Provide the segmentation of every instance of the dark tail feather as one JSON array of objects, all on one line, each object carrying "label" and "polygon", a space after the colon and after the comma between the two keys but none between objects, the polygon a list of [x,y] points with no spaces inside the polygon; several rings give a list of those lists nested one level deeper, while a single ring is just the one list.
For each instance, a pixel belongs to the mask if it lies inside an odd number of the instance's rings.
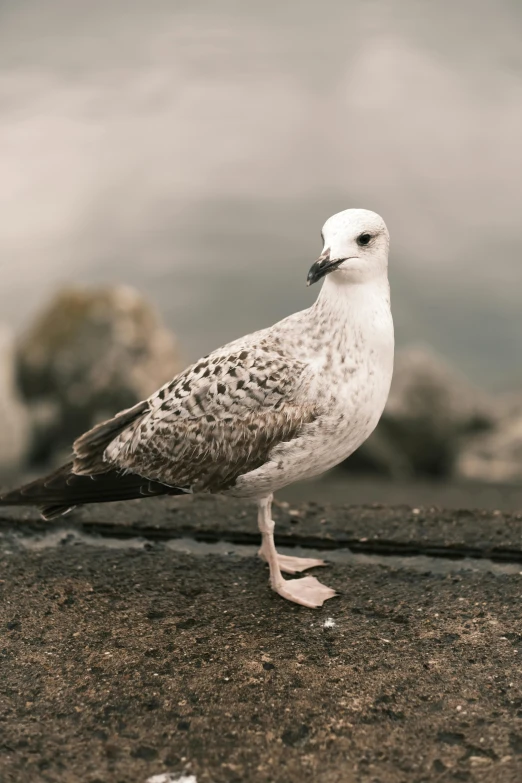
[{"label": "dark tail feather", "polygon": [[135,422],[149,410],[148,402],[144,401],[93,428],[74,442],[74,460],[47,476],[0,496],[0,506],[15,505],[33,505],[38,507],[43,517],[49,519],[62,515],[77,505],[124,500],[161,495],[175,495],[184,494],[186,490],[166,485],[156,481],[150,481],[138,475],[114,469],[107,470],[107,464],[103,459],[105,448],[126,428]]},{"label": "dark tail feather", "polygon": [[17,505],[33,505],[38,507],[43,517],[49,519],[65,513],[76,505],[132,499],[162,495],[174,495],[185,494],[186,490],[170,486],[129,473],[113,470],[91,476],[77,475],[72,472],[72,463],[68,463],[54,473],[0,496],[0,506]]}]

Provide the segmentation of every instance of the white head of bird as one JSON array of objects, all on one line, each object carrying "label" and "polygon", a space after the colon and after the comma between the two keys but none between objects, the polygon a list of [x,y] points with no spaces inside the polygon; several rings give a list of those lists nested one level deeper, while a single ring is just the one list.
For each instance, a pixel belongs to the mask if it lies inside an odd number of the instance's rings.
[{"label": "white head of bird", "polygon": [[328,275],[333,283],[341,284],[360,284],[379,279],[387,279],[389,235],[386,225],[381,217],[372,211],[361,209],[349,209],[338,213],[329,218],[324,225],[321,233],[324,245],[321,255],[309,270],[307,284],[311,285]]}]

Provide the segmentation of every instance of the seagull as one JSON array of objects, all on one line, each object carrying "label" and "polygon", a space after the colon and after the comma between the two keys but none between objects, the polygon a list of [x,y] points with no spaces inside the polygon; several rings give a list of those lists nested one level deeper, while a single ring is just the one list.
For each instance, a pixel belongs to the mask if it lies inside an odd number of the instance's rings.
[{"label": "seagull", "polygon": [[275,549],[271,508],[274,492],[296,481],[317,476],[344,460],[366,440],[378,423],[388,397],[393,371],[394,337],[388,277],[389,231],[379,214],[363,209],[347,209],[329,218],[322,228],[323,251],[308,272],[307,285],[325,280],[315,302],[310,308],[293,314],[274,325],[231,342],[189,366],[150,397],[89,430],[74,442],[72,460],[52,474],[0,496],[0,505],[37,505],[44,519],[52,519],[79,505],[154,496],[193,493],[215,493],[256,500],[262,544],[258,554],[268,564],[271,588],[282,597],[305,607],[318,607],[337,593],[311,575],[286,580],[282,573],[295,574],[326,564],[322,560],[279,555]]}]

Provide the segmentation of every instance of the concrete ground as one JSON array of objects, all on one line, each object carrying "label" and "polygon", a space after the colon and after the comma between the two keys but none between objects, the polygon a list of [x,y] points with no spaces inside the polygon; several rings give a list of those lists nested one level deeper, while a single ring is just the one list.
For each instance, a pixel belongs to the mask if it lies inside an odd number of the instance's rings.
[{"label": "concrete ground", "polygon": [[57,524],[42,523],[33,511],[0,511],[0,780],[4,783],[62,782],[67,783],[164,783],[186,779],[192,783],[304,783],[421,783],[425,781],[518,781],[522,779],[522,539],[522,517],[497,513],[376,507],[280,506],[274,510],[280,545],[321,551],[333,564],[315,574],[340,593],[320,610],[308,610],[283,601],[268,589],[266,568],[255,556],[255,514],[250,505],[225,500],[183,498],[117,504],[74,512]]}]

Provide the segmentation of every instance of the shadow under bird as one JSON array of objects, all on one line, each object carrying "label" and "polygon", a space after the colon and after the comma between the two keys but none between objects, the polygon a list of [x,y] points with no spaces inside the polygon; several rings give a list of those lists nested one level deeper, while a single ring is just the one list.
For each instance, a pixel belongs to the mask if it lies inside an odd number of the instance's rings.
[{"label": "shadow under bird", "polygon": [[272,326],[229,343],[184,370],[146,400],[91,429],[75,441],[71,461],[53,473],[0,497],[1,505],[36,505],[46,520],[61,515],[77,505],[163,495],[191,493],[218,493],[257,500],[262,545],[259,554],[269,565],[271,588],[284,598],[307,607],[319,607],[336,593],[310,575],[287,581],[281,572],[293,574],[326,564],[321,560],[282,556],[275,550],[271,513],[272,493],[291,483],[320,474],[345,459],[364,442],[377,425],[388,396],[393,370],[394,339],[387,272],[389,235],[383,219],[371,211],[350,208],[329,218],[322,229],[323,251],[308,273],[307,284],[325,281],[313,306],[286,318]]}]

